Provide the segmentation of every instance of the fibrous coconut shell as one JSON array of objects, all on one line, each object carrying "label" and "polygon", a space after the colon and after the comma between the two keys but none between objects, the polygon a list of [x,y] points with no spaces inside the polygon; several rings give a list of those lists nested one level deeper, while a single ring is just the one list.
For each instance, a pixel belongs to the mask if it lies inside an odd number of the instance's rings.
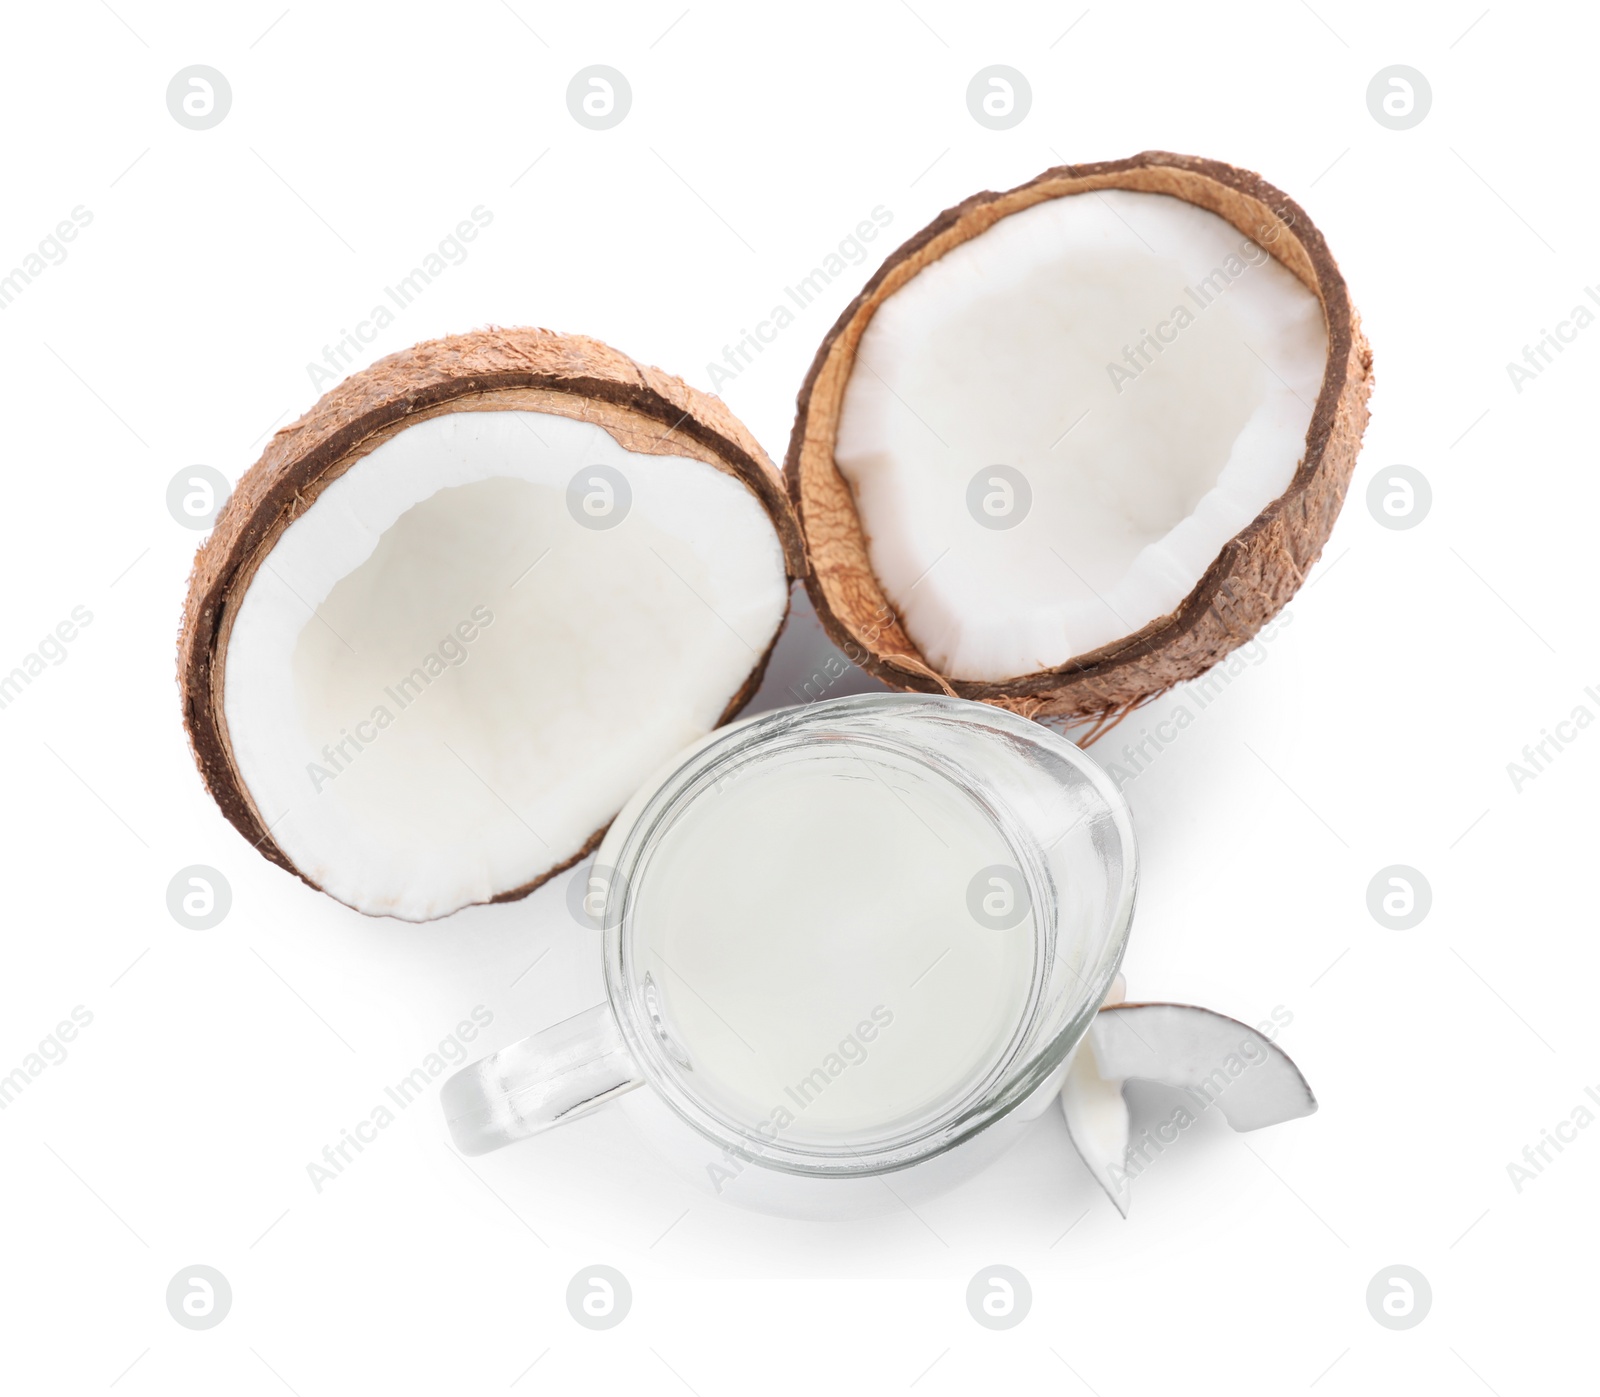
[{"label": "fibrous coconut shell", "polygon": [[[203,780],[227,819],[267,858],[305,878],[275,842],[264,813],[256,808],[235,764],[224,714],[225,656],[238,602],[284,529],[307,511],[326,487],[374,448],[410,425],[447,412],[521,410],[546,412],[597,424],[631,452],[696,458],[746,483],[773,521],[791,580],[805,571],[801,536],[778,471],[752,436],[720,401],[593,339],[529,328],[494,328],[428,341],[383,358],[329,390],[301,419],[279,431],[239,481],[195,558],[179,635],[178,676],[186,732]],[[718,721],[731,720],[757,690],[771,652],[769,645]],[[524,885],[498,894],[494,901],[517,899],[593,850],[603,829],[574,856]]]},{"label": "fibrous coconut shell", "polygon": [[[1322,236],[1299,205],[1255,174],[1220,162],[1162,152],[1146,152],[1128,159],[1052,169],[1012,191],[980,193],[949,209],[892,253],[828,332],[805,379],[785,464],[787,486],[805,535],[810,562],[805,584],[829,637],[853,660],[896,689],[946,693],[995,704],[1035,718],[1058,717],[1101,726],[1179,682],[1195,678],[1249,639],[1287,603],[1321,554],[1345,496],[1366,422],[1372,382],[1371,354],[1343,278]],[[913,643],[875,576],[853,496],[833,457],[842,404],[863,332],[882,303],[934,261],[1008,216],[1050,199],[1108,188],[1164,194],[1207,208],[1263,247],[1319,298],[1327,325],[1328,361],[1297,470],[1288,489],[1229,541],[1176,609],[1124,637],[1054,668],[993,682],[953,678],[939,673]]]}]

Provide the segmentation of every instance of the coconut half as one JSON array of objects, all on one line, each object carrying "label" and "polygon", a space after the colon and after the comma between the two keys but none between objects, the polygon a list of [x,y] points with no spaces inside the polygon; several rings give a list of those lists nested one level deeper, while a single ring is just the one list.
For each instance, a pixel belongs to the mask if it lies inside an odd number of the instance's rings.
[{"label": "coconut half", "polygon": [[807,586],[829,636],[879,678],[897,687],[991,701],[1027,715],[1104,719],[1206,669],[1252,635],[1286,603],[1320,553],[1344,496],[1367,418],[1371,357],[1338,267],[1302,208],[1252,173],[1194,157],[1150,152],[1127,160],[1051,170],[1013,191],[979,194],[943,214],[889,257],[825,338],[803,387],[784,472],[811,554]]},{"label": "coconut half", "polygon": [[470,904],[518,898],[590,851],[620,806],[665,760],[735,714],[756,690],[804,561],[799,534],[775,467],[722,404],[593,340],[519,328],[444,338],[389,356],[340,384],[275,439],[239,483],[195,562],[179,641],[179,675],[186,727],[203,779],[229,821],[268,858],[363,913],[426,921]]}]

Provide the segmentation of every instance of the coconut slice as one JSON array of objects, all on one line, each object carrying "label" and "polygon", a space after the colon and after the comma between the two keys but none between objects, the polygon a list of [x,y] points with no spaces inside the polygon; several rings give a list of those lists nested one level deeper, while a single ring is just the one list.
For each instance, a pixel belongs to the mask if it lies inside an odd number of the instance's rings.
[{"label": "coconut slice", "polygon": [[1063,1083],[1061,1101],[1071,1140],[1085,1164],[1124,1217],[1128,1215],[1130,1188],[1125,1169],[1130,1135],[1130,1116],[1121,1080],[1103,1076],[1096,1061],[1092,1041],[1085,1041],[1074,1055]]},{"label": "coconut slice", "polygon": [[1267,1037],[1237,1020],[1197,1006],[1159,1003],[1113,1003],[1102,1009],[1074,1057],[1064,1082],[1061,1100],[1070,1135],[1082,1159],[1124,1217],[1128,1213],[1131,1179],[1129,1168],[1130,1120],[1122,1086],[1133,1077],[1183,1089],[1193,1116],[1215,1105],[1234,1130],[1249,1131],[1311,1114],[1318,1107],[1315,1097],[1293,1061]]},{"label": "coconut slice", "polygon": [[276,438],[240,482],[195,562],[180,640],[179,671],[187,730],[204,780],[226,816],[265,856],[361,912],[424,921],[473,903],[517,898],[591,850],[622,803],[666,759],[734,714],[757,688],[803,558],[797,528],[772,463],[723,405],[594,341],[535,330],[490,330],[428,343],[389,357],[345,381]]},{"label": "coconut slice", "polygon": [[1324,546],[1349,481],[1367,414],[1371,359],[1338,267],[1302,209],[1257,176],[1216,162],[1150,152],[1129,160],[1052,170],[1014,191],[980,194],[944,214],[891,255],[826,337],[803,388],[785,471],[812,558],[806,586],[831,637],[886,683],[998,703],[1031,716],[1109,716],[1207,668],[1257,631],[1292,595]]}]

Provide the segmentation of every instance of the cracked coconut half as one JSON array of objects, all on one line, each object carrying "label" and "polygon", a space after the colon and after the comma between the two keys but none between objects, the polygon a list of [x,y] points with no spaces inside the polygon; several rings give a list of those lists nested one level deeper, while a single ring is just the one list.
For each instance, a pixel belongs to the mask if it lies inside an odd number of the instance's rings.
[{"label": "cracked coconut half", "polygon": [[180,636],[179,677],[187,729],[204,781],[232,824],[270,859],[362,913],[425,921],[469,904],[517,898],[591,850],[619,807],[659,765],[738,711],[755,690],[787,611],[789,582],[803,567],[799,533],[776,470],[723,404],[592,340],[524,329],[483,331],[417,345],[352,376],[276,437],[238,485],[196,561]]},{"label": "cracked coconut half", "polygon": [[826,337],[801,393],[785,474],[811,553],[807,588],[832,639],[890,685],[995,702],[1026,715],[1105,720],[1208,667],[1251,636],[1290,598],[1321,551],[1343,499],[1367,417],[1371,358],[1339,269],[1302,209],[1254,174],[1194,157],[1147,153],[1125,161],[1055,169],[1008,193],[981,193],[945,213],[890,256]]}]

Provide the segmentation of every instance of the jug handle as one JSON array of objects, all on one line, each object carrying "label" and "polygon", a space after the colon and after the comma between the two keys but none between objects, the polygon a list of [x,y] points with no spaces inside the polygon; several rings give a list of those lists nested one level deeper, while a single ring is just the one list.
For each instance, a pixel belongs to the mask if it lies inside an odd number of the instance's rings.
[{"label": "jug handle", "polygon": [[480,1155],[551,1128],[589,1112],[644,1083],[624,1043],[610,1006],[603,1003],[486,1057],[454,1074],[443,1086],[440,1099],[455,1146],[465,1155]]}]

